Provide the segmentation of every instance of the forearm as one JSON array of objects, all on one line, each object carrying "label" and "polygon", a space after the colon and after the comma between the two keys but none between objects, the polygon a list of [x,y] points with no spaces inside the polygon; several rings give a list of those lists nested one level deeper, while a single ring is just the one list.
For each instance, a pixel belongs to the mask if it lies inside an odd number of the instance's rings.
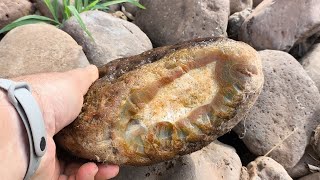
[{"label": "forearm", "polygon": [[1,179],[23,179],[26,172],[28,161],[28,142],[26,132],[18,114],[13,106],[8,102],[7,95],[0,89],[0,155],[1,153],[0,169]]}]

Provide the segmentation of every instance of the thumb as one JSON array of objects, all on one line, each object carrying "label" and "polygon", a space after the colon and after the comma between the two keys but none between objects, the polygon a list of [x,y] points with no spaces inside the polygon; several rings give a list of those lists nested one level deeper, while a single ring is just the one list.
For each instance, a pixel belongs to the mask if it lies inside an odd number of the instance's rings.
[{"label": "thumb", "polygon": [[92,83],[98,78],[98,71],[96,66],[92,65],[82,69],[78,69],[72,70],[62,74],[61,78],[55,82],[56,86],[60,88],[56,90],[60,96],[60,98],[53,98],[52,105],[55,110],[55,134],[63,128],[72,122],[79,114],[81,110],[83,103],[83,97],[87,92]]},{"label": "thumb", "polygon": [[83,103],[83,97],[86,93],[91,85],[98,77],[98,70],[96,66],[90,64],[90,66],[69,71],[61,73],[47,73],[30,75],[21,77],[15,78],[15,80],[28,82],[32,86],[32,91],[43,113],[44,120],[49,134],[53,135],[72,122],[79,114],[81,110]]},{"label": "thumb", "polygon": [[97,67],[93,65],[90,65],[85,68],[81,68],[69,71],[63,74],[64,78],[65,78],[69,81],[67,82],[72,84],[69,84],[73,86],[79,88],[79,92],[83,95],[85,95],[87,92],[92,83],[98,79],[98,71]]}]

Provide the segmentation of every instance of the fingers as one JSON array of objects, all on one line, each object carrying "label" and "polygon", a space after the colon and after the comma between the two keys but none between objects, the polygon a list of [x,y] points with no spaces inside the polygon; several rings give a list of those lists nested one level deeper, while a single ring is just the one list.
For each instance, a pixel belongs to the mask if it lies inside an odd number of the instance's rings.
[{"label": "fingers", "polygon": [[65,73],[62,73],[62,77],[58,80],[56,84],[60,86],[61,90],[57,90],[59,97],[55,97],[52,105],[54,110],[55,116],[55,134],[74,120],[79,114],[82,107],[83,101],[83,97],[87,92],[92,83],[98,78],[98,70],[96,66],[92,65],[85,68],[72,70]]},{"label": "fingers", "polygon": [[110,179],[116,176],[119,172],[119,166],[115,165],[111,165],[102,164],[98,165],[99,170],[98,171],[98,172],[95,176],[95,180],[103,180]]},{"label": "fingers", "polygon": [[98,71],[97,66],[91,65],[85,68],[80,68],[66,72],[60,73],[48,73],[31,75],[15,78],[16,81],[24,81],[30,83],[35,97],[43,113],[47,129],[50,135],[54,135],[55,134],[70,123],[77,117],[80,112],[82,105],[83,101],[83,97],[86,93],[91,85],[98,77]]},{"label": "fingers", "polygon": [[78,170],[79,170],[82,165],[83,164],[77,163],[70,163],[72,164],[68,164],[65,168],[63,174],[68,175],[66,176],[70,176],[76,174]]},{"label": "fingers", "polygon": [[77,69],[69,71],[65,74],[66,78],[71,77],[70,82],[71,83],[72,83],[77,87],[78,87],[82,95],[85,95],[88,90],[88,89],[94,81],[98,79],[98,71],[97,67],[93,65],[90,65],[83,69]]},{"label": "fingers", "polygon": [[96,175],[98,171],[98,167],[95,163],[89,162],[91,163],[86,163],[81,166],[78,170],[76,176],[76,180],[93,180],[95,179],[95,175]]},{"label": "fingers", "polygon": [[118,174],[119,170],[119,166],[115,165],[100,164],[98,165],[92,162],[87,163],[83,164],[75,163],[69,164],[66,168],[63,174],[63,175],[60,176],[61,180],[68,179],[68,180],[72,179],[81,180],[105,180],[110,179],[114,177]]}]

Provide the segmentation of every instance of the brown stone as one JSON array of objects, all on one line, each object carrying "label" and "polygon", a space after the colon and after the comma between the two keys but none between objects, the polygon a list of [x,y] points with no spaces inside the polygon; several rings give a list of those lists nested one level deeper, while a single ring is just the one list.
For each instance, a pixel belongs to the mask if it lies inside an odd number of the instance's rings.
[{"label": "brown stone", "polygon": [[31,3],[27,0],[1,0],[0,3],[0,29],[14,21],[19,18],[30,14],[33,12],[33,8],[32,3]]},{"label": "brown stone", "polygon": [[89,63],[81,47],[67,34],[54,26],[46,24],[31,24],[18,27],[9,32],[0,42],[0,77],[12,77],[30,74],[46,72],[64,71],[80,67],[87,66]]},{"label": "brown stone", "polygon": [[108,64],[104,68],[100,68],[100,79],[93,84],[87,94],[82,111],[78,118],[57,136],[58,143],[77,156],[102,162],[109,162],[117,164],[144,165],[168,160],[178,156],[193,152],[202,148],[229,130],[239,122],[253,104],[262,87],[263,77],[260,59],[256,51],[246,44],[222,38],[214,38],[210,39],[201,39],[173,46],[158,48],[133,57],[116,60]]}]

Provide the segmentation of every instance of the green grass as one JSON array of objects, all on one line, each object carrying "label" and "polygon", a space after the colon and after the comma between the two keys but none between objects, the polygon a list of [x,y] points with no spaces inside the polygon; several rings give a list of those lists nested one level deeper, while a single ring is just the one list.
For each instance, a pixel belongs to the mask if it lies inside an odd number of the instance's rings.
[{"label": "green grass", "polygon": [[[63,22],[70,18],[70,17],[74,16],[76,20],[89,37],[93,39],[91,34],[88,30],[85,24],[81,18],[80,13],[91,10],[107,10],[110,5],[112,5],[127,2],[132,4],[140,8],[144,9],[146,8],[135,0],[108,0],[104,2],[101,0],[75,0],[74,4],[70,4],[70,0],[63,0],[63,4],[62,9],[59,9],[58,0],[43,0],[51,13],[53,18],[49,18],[44,16],[36,15],[28,15],[20,18],[11,23],[4,27],[0,30],[0,34],[7,32],[17,27],[28,24],[42,23],[46,23],[54,25],[60,28],[62,27]],[[58,15],[59,17],[59,11],[63,12],[62,13],[62,20],[59,20]]]}]

